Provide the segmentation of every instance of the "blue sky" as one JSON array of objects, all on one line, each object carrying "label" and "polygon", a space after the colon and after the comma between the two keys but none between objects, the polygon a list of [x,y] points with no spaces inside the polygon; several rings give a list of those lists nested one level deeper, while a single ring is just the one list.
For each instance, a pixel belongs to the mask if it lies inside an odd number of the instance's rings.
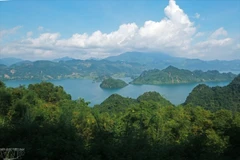
[{"label": "blue sky", "polygon": [[40,59],[52,59],[67,56],[84,59],[93,57],[96,58],[103,58],[108,56],[117,55],[127,51],[136,51],[165,53],[174,56],[193,58],[197,58],[209,60],[214,59],[240,59],[240,0],[234,0],[153,0],[78,0],[70,0],[66,1],[62,0],[44,0],[40,1],[34,0],[18,0],[0,1],[0,57],[18,57],[31,60]]}]

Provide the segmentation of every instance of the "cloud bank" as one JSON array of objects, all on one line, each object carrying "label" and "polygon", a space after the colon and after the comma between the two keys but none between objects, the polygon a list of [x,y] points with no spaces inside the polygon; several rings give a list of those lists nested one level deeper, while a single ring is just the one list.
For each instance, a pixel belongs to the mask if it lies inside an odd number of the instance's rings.
[{"label": "cloud bank", "polygon": [[[174,0],[169,0],[168,6],[164,8],[165,17],[158,22],[149,20],[145,22],[143,26],[137,26],[135,23],[123,24],[117,30],[110,33],[103,33],[99,30],[92,33],[93,34],[82,33],[84,34],[76,33],[66,39],[61,38],[61,33],[43,33],[38,37],[32,38],[33,33],[31,32],[26,33],[27,36],[17,41],[5,44],[1,44],[0,52],[2,56],[9,57],[19,57],[32,60],[39,59],[49,59],[67,56],[83,59],[92,58],[103,58],[120,54],[124,52],[131,51],[154,52],[165,53],[174,56],[205,59],[229,59],[240,58],[239,52],[240,52],[239,46],[234,39],[227,37],[228,35],[227,31],[222,27],[221,27],[206,37],[206,40],[198,41],[197,39],[206,35],[202,32],[198,32],[196,27],[193,22],[191,22],[187,14],[178,6]],[[0,32],[0,40],[4,41],[4,36],[16,32],[19,28],[19,26],[8,30],[4,30]],[[196,18],[200,18],[200,14],[196,14]],[[43,27],[39,27],[38,30],[43,30]]]},{"label": "cloud bank", "polygon": [[21,28],[23,27],[21,26],[16,26],[16,27],[9,29],[5,30],[1,30],[0,33],[0,40],[7,36],[8,36],[15,33]]}]

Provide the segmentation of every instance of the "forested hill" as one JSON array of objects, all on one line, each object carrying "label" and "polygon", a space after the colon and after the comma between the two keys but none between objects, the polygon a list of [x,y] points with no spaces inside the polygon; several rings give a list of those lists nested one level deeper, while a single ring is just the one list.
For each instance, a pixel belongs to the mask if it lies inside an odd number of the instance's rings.
[{"label": "forested hill", "polygon": [[131,77],[135,77],[142,73],[145,70],[153,69],[154,68],[158,69],[162,69],[170,65],[173,65],[179,68],[187,69],[192,71],[198,69],[205,71],[215,69],[219,71],[234,71],[239,72],[240,65],[240,60],[226,61],[204,61],[196,59],[187,59],[176,57],[172,57],[168,55],[155,53],[128,52],[114,57],[109,57],[104,60],[79,60],[68,57],[65,57],[51,61],[43,60],[34,61],[34,62],[13,58],[0,59],[0,80],[19,79],[49,80],[52,79],[79,78],[99,79],[99,77],[108,76],[122,77],[126,76]]},{"label": "forested hill", "polygon": [[170,84],[189,83],[197,82],[216,81],[223,81],[232,80],[237,75],[230,73],[220,73],[216,70],[203,72],[204,71],[197,70],[192,72],[192,71],[181,69],[171,66],[168,67],[162,70],[155,69],[153,70],[145,71],[138,77],[131,82],[133,84],[151,84],[155,85],[160,84]]},{"label": "forested hill", "polygon": [[155,92],[147,92],[142,95],[141,95],[136,99],[131,98],[127,97],[122,97],[121,95],[115,94],[114,94],[110,96],[104,101],[99,105],[95,105],[94,108],[94,109],[99,110],[97,111],[101,113],[103,112],[107,112],[110,114],[114,114],[126,111],[128,109],[137,105],[139,105],[145,102],[149,104],[147,105],[148,109],[155,109],[159,107],[168,106],[174,106],[171,102],[163,98],[159,93]]},{"label": "forested hill", "polygon": [[195,87],[191,93],[189,95],[186,100],[184,104],[186,105],[188,104],[192,104],[196,106],[200,106],[204,108],[209,110],[214,111],[221,109],[226,109],[234,111],[240,111],[240,75],[238,75],[229,85],[222,87],[216,86],[218,87],[210,87],[204,84],[201,84]]},{"label": "forested hill", "polygon": [[[42,82],[38,84],[32,84],[27,87],[21,86],[14,88],[7,87],[0,80],[0,142],[1,150],[9,148],[21,148],[25,150],[24,154],[21,158],[25,160],[38,160],[47,159],[56,160],[60,159],[65,160],[73,160],[77,159],[92,160],[153,160],[159,159],[170,160],[176,159],[191,160],[235,160],[240,158],[239,146],[240,140],[240,114],[239,110],[230,110],[219,107],[214,112],[194,105],[180,106],[173,106],[156,92],[151,92],[145,93],[136,99],[126,98],[116,95],[112,95],[98,107],[90,108],[84,99],[72,100],[70,95],[66,93],[61,86],[55,86],[51,83],[46,82]],[[239,76],[229,86],[239,90]],[[4,159],[13,159],[12,154],[4,154]],[[232,94],[227,95],[231,98]]]},{"label": "forested hill", "polygon": [[110,77],[110,78],[105,79],[101,82],[100,87],[104,89],[117,89],[122,88],[128,85],[125,81],[119,79],[115,79]]},{"label": "forested hill", "polygon": [[0,80],[21,79],[30,79],[45,80],[54,79],[77,78],[87,78],[94,79],[103,76],[131,76],[136,74],[140,74],[144,69],[142,65],[135,63],[116,62],[112,62],[104,60],[73,60],[54,62],[50,61],[46,61],[40,60],[42,61],[37,61],[33,62],[29,61],[24,61],[14,64],[10,66],[0,65]]}]

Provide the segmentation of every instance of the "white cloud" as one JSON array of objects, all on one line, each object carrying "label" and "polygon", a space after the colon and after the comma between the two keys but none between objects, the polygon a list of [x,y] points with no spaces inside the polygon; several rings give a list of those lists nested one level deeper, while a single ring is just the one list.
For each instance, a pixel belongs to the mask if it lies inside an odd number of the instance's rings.
[{"label": "white cloud", "polygon": [[185,49],[189,47],[191,41],[191,37],[195,32],[196,29],[190,21],[187,15],[176,5],[175,1],[171,0],[165,10],[166,17],[162,20],[158,22],[150,21],[146,21],[144,25],[139,28],[135,23],[125,24],[121,25],[118,30],[107,34],[100,31],[95,32],[90,35],[84,34],[74,34],[71,38],[57,41],[57,45],[61,46],[72,47],[77,47],[86,49],[93,48],[98,48],[98,51],[102,47],[104,52],[110,52],[117,49],[120,53],[125,51],[134,50],[139,50],[146,49],[155,51],[164,50],[164,49],[169,50],[172,48],[180,47],[180,49]]},{"label": "white cloud", "polygon": [[215,39],[202,42],[200,42],[196,45],[203,47],[204,48],[219,47],[223,46],[227,46],[231,44],[232,44],[232,39],[230,38],[227,38],[218,40]]},{"label": "white cloud", "polygon": [[44,29],[44,27],[40,26],[38,27],[38,31],[43,31]]},{"label": "white cloud", "polygon": [[[189,53],[193,55],[198,55],[198,58],[207,59],[228,59],[231,57],[229,57],[230,55],[233,56],[232,53],[233,55],[234,50],[231,51],[231,49],[234,44],[234,40],[230,38],[226,38],[224,39],[211,39],[201,42],[198,43],[193,46]],[[238,57],[233,57],[236,58]]]},{"label": "white cloud", "polygon": [[211,34],[210,38],[213,39],[221,37],[219,36],[224,36],[224,37],[228,35],[227,31],[222,27],[218,29]]},{"label": "white cloud", "polygon": [[236,49],[240,49],[240,44],[237,44],[236,47]]},{"label": "white cloud", "polygon": [[21,26],[17,26],[15,27],[10,29],[2,30],[0,32],[0,40],[6,36],[13,34],[14,34],[21,28],[23,27]]},{"label": "white cloud", "polygon": [[198,19],[200,18],[200,14],[199,13],[195,13],[195,18]]},{"label": "white cloud", "polygon": [[[145,22],[143,26],[138,26],[134,23],[123,24],[119,26],[118,30],[108,33],[104,33],[98,30],[91,34],[83,33],[82,34],[78,33],[73,34],[70,38],[62,39],[60,33],[46,33],[40,34],[40,36],[36,38],[32,38],[32,32],[27,33],[27,38],[0,46],[0,53],[7,54],[4,56],[13,56],[28,59],[48,59],[67,56],[84,59],[92,57],[97,58],[102,58],[119,54],[127,51],[162,52],[175,56],[208,59],[231,58],[230,55],[235,58],[238,57],[233,55],[237,50],[231,50],[232,46],[236,43],[233,38],[227,37],[227,32],[222,27],[215,31],[204,41],[197,42],[194,40],[199,37],[204,38],[206,33],[197,31],[197,27],[190,20],[187,14],[178,6],[174,0],[169,0],[168,6],[164,9],[165,17],[159,21],[153,21],[149,20]],[[39,25],[38,30],[44,30],[44,28]],[[196,17],[200,17],[200,15],[196,13]],[[221,39],[224,35],[225,37]]]},{"label": "white cloud", "polygon": [[196,39],[197,37],[201,37],[205,35],[205,33],[203,32],[199,32],[195,34]]},{"label": "white cloud", "polygon": [[23,40],[22,39],[22,44],[32,45],[30,46],[34,47],[49,46],[54,46],[56,42],[56,41],[60,36],[60,34],[58,33],[43,33],[45,34],[41,34],[38,38],[30,38]]},{"label": "white cloud", "polygon": [[26,34],[28,38],[32,36],[33,34],[33,32],[29,31],[30,32],[26,32],[28,33]]}]

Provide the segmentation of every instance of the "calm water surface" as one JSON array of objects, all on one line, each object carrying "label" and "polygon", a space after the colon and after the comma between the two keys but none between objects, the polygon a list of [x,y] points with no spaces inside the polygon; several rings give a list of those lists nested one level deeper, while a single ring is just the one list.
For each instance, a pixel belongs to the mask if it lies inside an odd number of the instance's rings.
[{"label": "calm water surface", "polygon": [[[105,90],[100,88],[100,82],[92,82],[92,80],[80,79],[67,79],[63,80],[53,80],[49,81],[56,85],[60,85],[64,87],[65,91],[71,95],[73,99],[84,98],[86,101],[91,102],[90,106],[97,104],[99,104],[112,94],[116,93],[121,95],[125,97],[137,98],[137,97],[145,92],[150,91],[155,91],[160,93],[164,97],[176,105],[183,103],[188,95],[192,90],[199,83],[182,84],[166,85],[132,85],[130,84],[124,88],[120,89],[109,90]],[[9,87],[17,87],[20,85],[25,85],[38,83],[42,81],[24,80],[11,80],[3,82]],[[209,82],[203,83],[211,86],[224,86],[230,83],[230,81],[226,81],[224,82]],[[123,78],[124,82],[129,82],[132,80],[129,78]]]}]

